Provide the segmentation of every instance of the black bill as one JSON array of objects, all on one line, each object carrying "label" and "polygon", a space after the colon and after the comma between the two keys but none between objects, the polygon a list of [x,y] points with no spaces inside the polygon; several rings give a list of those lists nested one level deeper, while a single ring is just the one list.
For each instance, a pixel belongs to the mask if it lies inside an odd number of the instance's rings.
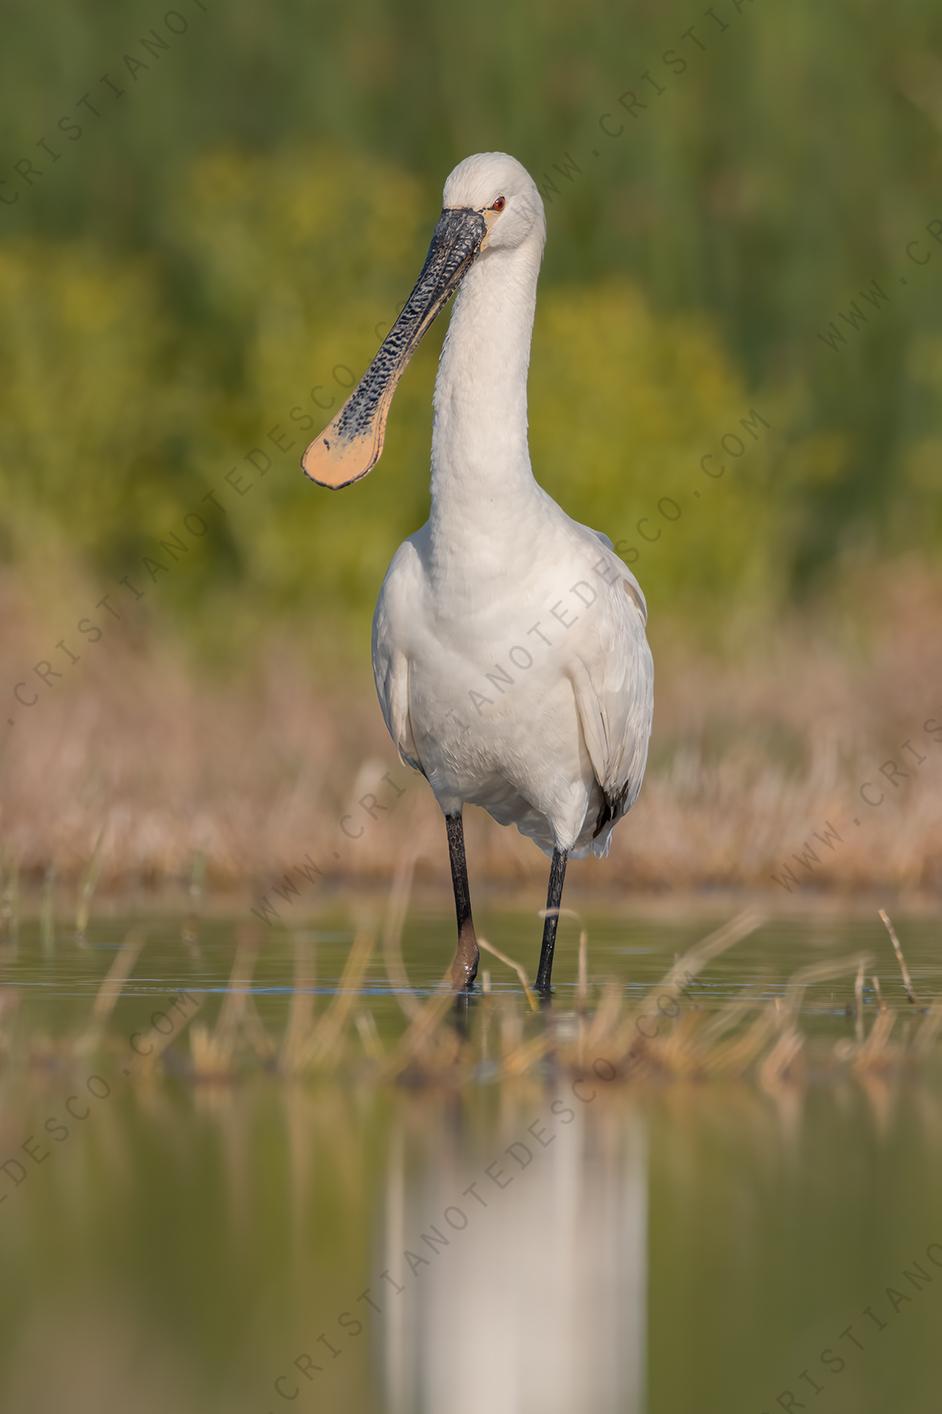
[{"label": "black bill", "polygon": [[399,379],[424,334],[459,283],[480,250],[487,229],[483,215],[471,209],[443,209],[435,229],[421,273],[405,305],[358,385],[332,422],[308,445],[301,463],[306,475],[319,485],[338,490],[365,476],[381,456],[388,411]]}]

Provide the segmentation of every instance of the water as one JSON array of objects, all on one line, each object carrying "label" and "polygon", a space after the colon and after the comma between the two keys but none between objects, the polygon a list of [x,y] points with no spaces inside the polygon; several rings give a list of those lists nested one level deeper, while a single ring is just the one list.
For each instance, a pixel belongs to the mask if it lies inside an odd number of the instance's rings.
[{"label": "water", "polygon": [[[4,950],[0,1202],[0,1394],[3,1409],[78,1414],[130,1407],[144,1414],[282,1414],[303,1410],[371,1414],[701,1414],[817,1410],[829,1414],[936,1414],[942,1364],[937,1333],[942,1312],[942,1120],[937,1069],[857,1081],[824,1077],[767,1091],[742,1081],[615,1086],[534,1076],[510,1083],[449,1088],[377,1085],[364,1069],[303,1083],[255,1069],[239,1080],[195,1083],[184,1073],[188,995],[203,1022],[223,1006],[233,958],[233,925],[207,922],[192,945],[174,919],[150,919],[147,943],[106,1025],[117,1041],[113,1053],[69,1059],[66,1041],[87,1019],[100,982],[128,929],[124,919],[99,923],[83,948],[64,935],[47,951],[28,924]],[[697,1003],[709,1010],[748,986],[773,999],[800,966],[868,950],[890,1006],[907,1009],[880,921],[828,921],[821,925],[769,924],[709,966]],[[590,918],[590,971],[644,992],[706,927]],[[284,1029],[295,953],[287,935],[270,935],[249,985],[267,1029]],[[446,964],[451,920],[420,914],[411,920],[402,951],[412,982],[430,991]],[[300,930],[316,938],[315,1006],[336,993],[351,936],[341,914]],[[807,1022],[826,1046],[852,1035],[851,980],[811,988]],[[123,1073],[132,1034],[143,1044],[155,1015],[177,1018],[167,1075],[132,1083]],[[937,927],[897,919],[920,1001],[940,995]],[[401,1010],[377,958],[367,973],[368,1008],[385,1037],[402,1028]],[[488,935],[532,968],[539,940],[532,918],[497,917]],[[557,1007],[565,1010],[576,973],[572,923],[563,926]],[[493,963],[493,986],[517,990],[516,981]]]}]

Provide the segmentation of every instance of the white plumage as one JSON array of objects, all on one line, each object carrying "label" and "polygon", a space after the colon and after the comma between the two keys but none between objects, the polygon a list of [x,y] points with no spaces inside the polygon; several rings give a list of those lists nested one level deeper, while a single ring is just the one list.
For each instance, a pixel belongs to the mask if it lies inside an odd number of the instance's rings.
[{"label": "white plumage", "polygon": [[607,853],[613,824],[634,802],[641,787],[652,720],[654,668],[645,636],[646,609],[639,584],[605,537],[571,520],[533,478],[527,442],[526,384],[537,282],[545,234],[542,200],[524,168],[505,154],[482,154],[460,164],[445,183],[444,207],[484,207],[498,192],[508,198],[501,224],[519,197],[522,215],[506,246],[493,236],[458,291],[435,385],[431,517],[396,553],[381,588],[373,625],[373,668],[387,728],[403,759],[424,773],[446,815],[468,802],[484,807],[502,824],[514,824],[547,851]]},{"label": "white plumage", "polygon": [[319,484],[337,489],[364,477],[381,455],[386,419],[398,379],[423,334],[453,291],[459,290],[435,385],[429,520],[394,554],[374,616],[372,654],[377,691],[387,727],[403,759],[426,776],[446,817],[459,940],[453,973],[456,986],[472,985],[478,960],[464,852],[462,809],[467,802],[482,806],[501,824],[514,824],[553,856],[537,987],[548,992],[566,861],[570,854],[607,853],[614,824],[634,803],[642,782],[652,721],[653,665],[645,635],[646,609],[640,586],[604,537],[571,519],[533,479],[527,436],[527,378],[538,277],[545,237],[544,209],[536,186],[520,163],[503,153],[466,158],[446,179],[444,206],[418,281],[396,323],[344,408],[304,453],[303,469]]}]

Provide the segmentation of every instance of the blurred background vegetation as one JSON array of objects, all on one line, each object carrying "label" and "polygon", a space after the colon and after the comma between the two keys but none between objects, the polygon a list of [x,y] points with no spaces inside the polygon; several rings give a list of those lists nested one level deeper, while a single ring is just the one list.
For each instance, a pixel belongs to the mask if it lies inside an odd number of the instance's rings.
[{"label": "blurred background vegetation", "polygon": [[[45,626],[18,644],[10,683],[61,636],[75,652],[75,622],[111,592],[139,646],[156,643],[225,676],[273,641],[291,642],[318,682],[368,678],[367,623],[393,548],[426,518],[432,383],[444,319],[426,342],[397,396],[382,469],[340,497],[315,491],[297,469],[302,445],[330,418],[413,284],[449,169],[468,152],[498,148],[518,155],[545,190],[549,231],[531,370],[531,441],[536,474],[576,517],[608,531],[637,570],[649,598],[656,650],[674,629],[699,648],[756,652],[784,617],[816,625],[826,605],[847,642],[865,649],[874,599],[899,569],[939,588],[942,373],[942,12],[929,0],[773,7],[756,0],[718,0],[710,11],[674,3],[437,6],[430,0],[365,0],[357,7],[181,0],[178,11],[140,0],[82,8],[10,0],[0,62],[4,117],[0,164],[0,555],[16,592],[7,617]],[[715,481],[700,469],[708,452],[728,471]],[[723,456],[726,434],[745,438],[743,456]]]},{"label": "blurred background vegetation", "polygon": [[[94,588],[129,573],[214,490],[225,505],[197,550],[161,581],[145,610],[192,633],[239,619],[239,641],[277,616],[366,619],[390,551],[425,517],[431,386],[440,333],[432,338],[397,401],[383,471],[341,498],[317,494],[297,472],[297,454],[364,366],[417,271],[448,170],[467,152],[498,147],[516,153],[545,187],[550,228],[532,370],[531,417],[536,474],[573,512],[639,549],[638,569],[655,609],[704,617],[747,598],[753,613],[769,617],[856,558],[937,557],[941,543],[942,247],[925,228],[941,215],[942,13],[928,0],[827,7],[720,0],[713,17],[677,4],[507,6],[491,0],[448,12],[427,0],[339,9],[286,0],[270,7],[185,0],[176,12],[139,0],[82,10],[12,0],[1,60],[5,115],[0,174],[0,429],[4,502],[2,556],[14,564],[72,564]],[[699,460],[754,407],[774,428],[716,485],[704,480]],[[687,511],[647,548],[634,527],[667,494]],[[258,486],[242,498],[224,476],[235,464]],[[817,336],[835,319],[848,339],[837,353]],[[263,482],[243,458],[256,446],[272,461]],[[837,315],[855,301],[868,319],[857,333]],[[888,296],[874,307],[858,295],[875,279]]]}]

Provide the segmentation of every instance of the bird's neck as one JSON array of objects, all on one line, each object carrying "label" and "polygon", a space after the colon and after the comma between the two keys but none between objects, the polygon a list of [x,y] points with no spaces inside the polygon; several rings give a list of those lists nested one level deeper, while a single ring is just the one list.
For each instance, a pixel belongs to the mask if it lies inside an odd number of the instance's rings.
[{"label": "bird's neck", "polygon": [[542,241],[535,239],[476,261],[459,290],[442,353],[435,386],[432,457],[430,530],[433,544],[450,551],[486,540],[494,546],[518,527],[527,507],[540,494],[531,471],[527,433],[527,378]]}]

